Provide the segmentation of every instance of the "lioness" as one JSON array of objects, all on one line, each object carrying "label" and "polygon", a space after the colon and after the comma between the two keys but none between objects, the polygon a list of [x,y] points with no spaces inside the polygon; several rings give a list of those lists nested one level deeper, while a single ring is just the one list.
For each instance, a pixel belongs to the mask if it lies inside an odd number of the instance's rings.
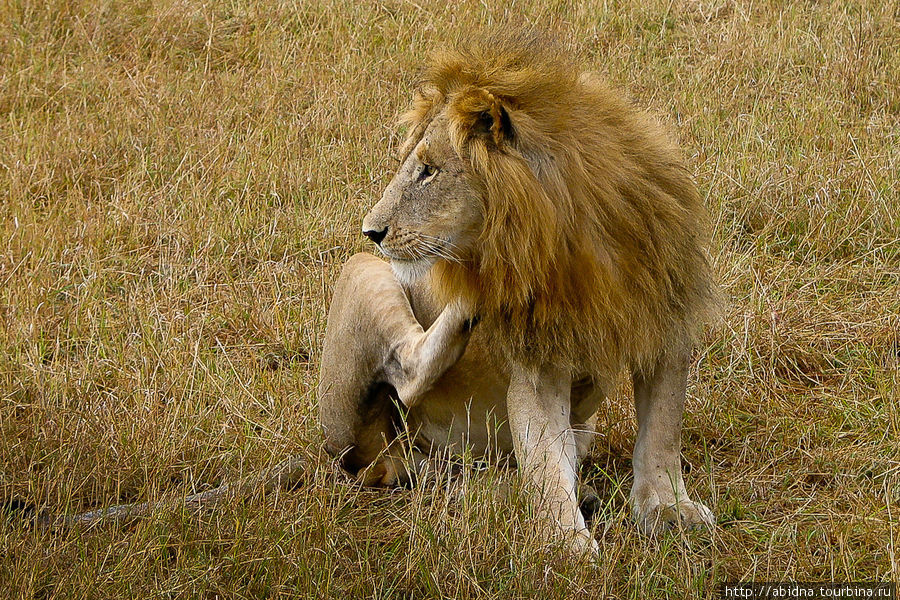
[{"label": "lioness", "polygon": [[[559,49],[528,34],[477,41],[436,55],[426,70],[412,109],[401,119],[410,128],[400,150],[401,165],[379,201],[364,218],[362,230],[389,260],[358,253],[346,263],[336,285],[326,330],[319,387],[320,417],[328,450],[371,485],[393,485],[410,480],[429,451],[470,447],[473,453],[511,453],[530,482],[549,521],[570,532],[576,549],[597,549],[576,501],[577,465],[590,449],[595,413],[624,367],[633,377],[638,431],[633,457],[634,481],[630,496],[634,519],[648,534],[670,526],[712,526],[715,518],[707,507],[688,498],[679,462],[681,421],[691,349],[715,303],[716,290],[704,247],[706,240],[702,202],[678,152],[651,118],[630,106],[597,76],[583,73]],[[399,429],[412,431],[412,448],[395,448]],[[407,408],[402,423],[394,398]]]}]

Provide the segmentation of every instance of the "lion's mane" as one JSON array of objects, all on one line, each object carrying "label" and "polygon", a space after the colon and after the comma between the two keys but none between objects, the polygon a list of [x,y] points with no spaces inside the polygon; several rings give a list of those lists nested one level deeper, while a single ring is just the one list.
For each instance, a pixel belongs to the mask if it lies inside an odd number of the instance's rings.
[{"label": "lion's mane", "polygon": [[458,154],[467,161],[474,184],[483,191],[484,227],[473,255],[461,263],[438,263],[432,271],[436,290],[443,299],[466,297],[477,304],[485,324],[510,358],[530,364],[552,363],[575,371],[610,377],[625,363],[640,368],[649,366],[674,341],[693,342],[716,303],[717,296],[704,246],[707,237],[703,203],[676,147],[651,117],[633,107],[597,76],[582,73],[560,48],[531,33],[472,41],[435,55],[424,73],[415,105],[402,119],[410,128],[404,148],[414,146],[431,120],[446,107],[450,137]]}]

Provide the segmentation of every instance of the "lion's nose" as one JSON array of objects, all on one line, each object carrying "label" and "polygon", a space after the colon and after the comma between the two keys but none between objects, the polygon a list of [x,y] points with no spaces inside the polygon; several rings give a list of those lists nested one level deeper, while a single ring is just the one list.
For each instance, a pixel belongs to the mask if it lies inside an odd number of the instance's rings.
[{"label": "lion's nose", "polygon": [[388,231],[388,227],[386,227],[380,231],[372,229],[363,231],[362,233],[375,243],[380,244],[386,236]]}]

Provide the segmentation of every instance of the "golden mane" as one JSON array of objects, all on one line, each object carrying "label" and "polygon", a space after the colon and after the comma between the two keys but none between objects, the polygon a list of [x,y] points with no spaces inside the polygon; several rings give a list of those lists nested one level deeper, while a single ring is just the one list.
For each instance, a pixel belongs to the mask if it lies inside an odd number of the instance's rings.
[{"label": "golden mane", "polygon": [[533,364],[549,362],[578,372],[610,377],[625,363],[639,369],[648,365],[674,340],[694,341],[715,303],[716,292],[704,247],[706,236],[703,204],[678,151],[651,117],[634,108],[596,76],[580,73],[576,65],[557,47],[532,34],[517,34],[503,38],[491,37],[436,54],[427,68],[414,107],[401,118],[410,128],[401,153],[410,151],[436,114],[446,112],[451,142],[469,167],[472,180],[483,192],[484,227],[474,257],[462,263],[438,263],[432,271],[436,290],[443,299],[465,296],[477,303],[485,325],[511,358]]}]

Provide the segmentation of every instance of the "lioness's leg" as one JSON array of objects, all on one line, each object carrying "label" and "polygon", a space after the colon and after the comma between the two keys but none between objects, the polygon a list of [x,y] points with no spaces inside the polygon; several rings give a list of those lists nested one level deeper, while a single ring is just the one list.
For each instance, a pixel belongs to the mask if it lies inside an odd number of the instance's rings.
[{"label": "lioness's leg", "polygon": [[[588,454],[596,436],[597,410],[601,401],[605,399],[608,387],[596,381],[591,376],[573,381],[571,392],[571,415],[570,419],[576,445],[576,469]],[[602,502],[596,490],[591,486],[582,481],[578,485],[578,503],[584,517],[588,520],[602,508]]]},{"label": "lioness's leg", "polygon": [[587,529],[577,501],[576,440],[571,427],[571,377],[563,371],[553,368],[531,369],[515,364],[512,368],[507,400],[509,423],[513,438],[516,459],[524,474],[532,482],[539,496],[541,510],[564,530],[572,534],[576,550],[590,549],[596,552],[598,547]]},{"label": "lioness's leg", "polygon": [[[446,369],[456,361],[465,349],[471,324],[458,306],[446,308],[426,332],[415,318],[408,297],[386,262],[370,254],[356,254],[346,263],[336,285],[326,328],[319,385],[319,416],[329,453],[342,455],[344,467],[355,473],[379,461],[365,476],[365,482],[373,484],[394,484],[399,476],[394,460],[388,460],[384,450],[395,438],[398,430],[399,412],[393,401],[397,397],[410,407]],[[396,457],[409,453],[392,452]]]},{"label": "lioness's leg", "polygon": [[714,517],[710,510],[701,503],[691,501],[687,494],[682,476],[680,459],[682,414],[690,359],[689,348],[664,354],[650,373],[636,372],[633,376],[638,432],[633,457],[634,481],[630,498],[635,521],[644,533],[651,534],[678,525],[689,527],[714,525]]}]

